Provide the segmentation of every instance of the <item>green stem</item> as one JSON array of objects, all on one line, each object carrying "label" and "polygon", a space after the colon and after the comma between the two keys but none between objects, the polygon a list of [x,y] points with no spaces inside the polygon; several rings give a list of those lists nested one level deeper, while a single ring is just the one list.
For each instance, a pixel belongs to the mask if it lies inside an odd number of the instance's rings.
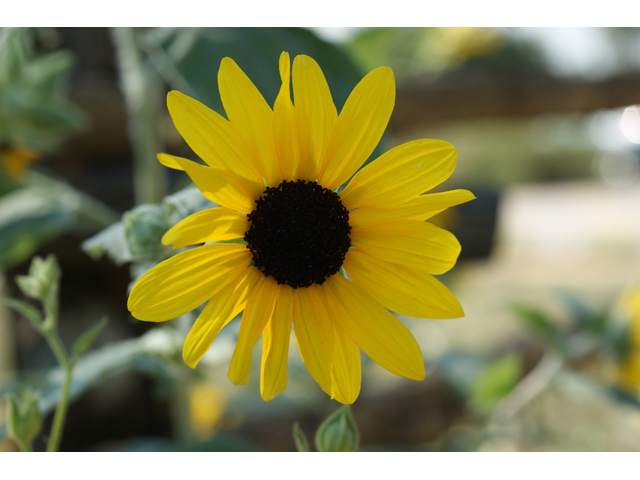
[{"label": "green stem", "polygon": [[[54,328],[49,328],[42,331],[43,336],[44,336],[53,352],[60,365],[65,369],[69,369],[71,366],[67,354],[60,338]],[[45,319],[45,325],[47,322]]]},{"label": "green stem", "polygon": [[55,411],[53,423],[47,447],[47,452],[54,452],[58,451],[63,429],[69,402],[69,396],[74,363],[69,360],[61,340],[54,329],[43,330],[43,334],[64,371],[64,379],[59,400]]},{"label": "green stem", "polygon": [[127,27],[111,28],[112,38],[116,48],[119,67],[121,88],[124,94],[128,115],[128,130],[134,153],[134,186],[136,203],[159,203],[166,193],[166,174],[155,156],[163,149],[160,141],[158,123],[161,92],[161,84],[156,74],[145,70],[144,65],[145,56],[136,41],[136,32],[134,28]]},{"label": "green stem", "polygon": [[72,367],[70,366],[64,369],[64,381],[59,401],[55,413],[53,423],[47,448],[47,452],[54,452],[58,451],[68,407],[70,390],[72,375]]}]

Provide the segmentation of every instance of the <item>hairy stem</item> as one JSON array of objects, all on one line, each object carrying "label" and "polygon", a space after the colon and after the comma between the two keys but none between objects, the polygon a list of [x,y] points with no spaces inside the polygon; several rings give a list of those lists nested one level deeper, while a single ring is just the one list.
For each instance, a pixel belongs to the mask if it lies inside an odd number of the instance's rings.
[{"label": "hairy stem", "polygon": [[42,332],[45,337],[62,368],[64,373],[64,378],[59,400],[55,411],[53,423],[47,447],[48,452],[57,452],[61,439],[68,407],[71,382],[74,363],[70,361],[66,353],[63,345],[56,331],[54,329]]}]

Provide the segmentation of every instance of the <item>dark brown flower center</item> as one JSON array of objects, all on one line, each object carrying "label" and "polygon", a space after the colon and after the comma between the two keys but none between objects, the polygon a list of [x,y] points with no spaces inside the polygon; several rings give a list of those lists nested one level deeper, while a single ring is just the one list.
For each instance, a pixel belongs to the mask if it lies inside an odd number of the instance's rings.
[{"label": "dark brown flower center", "polygon": [[284,181],[276,187],[267,187],[262,196],[257,200],[255,209],[248,215],[249,229],[245,234],[244,239],[253,256],[254,265],[266,276],[271,276],[280,284],[286,284],[294,288],[307,287],[315,283],[322,284],[326,279],[339,271],[350,245],[350,237],[349,212],[342,204],[338,194],[313,182],[298,180],[296,181]]}]

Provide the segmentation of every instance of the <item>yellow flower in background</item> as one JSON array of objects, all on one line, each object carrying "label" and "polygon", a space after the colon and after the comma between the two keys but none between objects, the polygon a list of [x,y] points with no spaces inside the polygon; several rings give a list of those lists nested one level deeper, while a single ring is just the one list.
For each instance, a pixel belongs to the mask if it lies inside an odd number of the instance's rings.
[{"label": "yellow flower in background", "polygon": [[640,288],[628,289],[623,295],[621,301],[623,310],[630,320],[629,331],[629,348],[627,353],[617,367],[617,383],[625,389],[640,394]]},{"label": "yellow flower in background", "polygon": [[[361,378],[360,350],[394,374],[417,380],[425,378],[424,364],[420,348],[411,333],[389,310],[413,317],[454,318],[464,314],[454,294],[433,277],[454,267],[461,247],[452,234],[424,221],[446,208],[475,198],[466,190],[420,195],[446,180],[455,168],[457,153],[450,144],[437,140],[419,140],[400,145],[358,171],[375,148],[385,130],[394,105],[395,87],[393,72],[385,66],[370,72],[354,89],[338,116],[323,73],[313,59],[300,54],[291,65],[287,52],[280,55],[281,88],[272,110],[234,60],[223,58],[218,77],[220,95],[229,121],[195,100],[174,90],[168,94],[168,108],[177,130],[207,166],[163,153],[157,157],[165,166],[185,171],[206,197],[222,206],[193,214],[172,227],[161,240],[175,248],[206,243],[161,262],[135,283],[127,304],[134,317],[146,321],[163,321],[178,317],[208,301],[186,338],[182,354],[187,366],[195,367],[225,324],[244,310],[236,346],[227,375],[234,384],[248,383],[252,349],[262,334],[261,397],[268,402],[286,388],[288,354],[292,323],[301,357],[311,375],[328,395],[343,403],[353,403],[359,394]],[[340,195],[334,190],[354,176]],[[244,238],[245,243],[214,243]],[[295,105],[289,94],[292,80]]]},{"label": "yellow flower in background", "polygon": [[191,385],[190,389],[189,404],[190,419],[191,427],[194,433],[199,439],[204,440],[208,439],[212,437],[225,410],[227,403],[227,397],[224,391],[221,387],[205,382],[199,382]]},{"label": "yellow flower in background", "polygon": [[21,145],[0,145],[0,164],[11,177],[18,180],[22,178],[31,164],[39,159],[40,155],[38,151],[32,149]]}]

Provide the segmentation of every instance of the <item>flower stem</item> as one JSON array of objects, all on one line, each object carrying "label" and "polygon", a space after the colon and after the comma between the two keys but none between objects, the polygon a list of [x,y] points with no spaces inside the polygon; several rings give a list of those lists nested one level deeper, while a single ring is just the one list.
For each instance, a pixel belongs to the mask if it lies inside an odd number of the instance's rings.
[{"label": "flower stem", "polygon": [[63,429],[69,402],[69,396],[74,362],[70,361],[66,353],[63,345],[57,333],[54,329],[46,329],[42,332],[64,372],[64,378],[59,400],[55,411],[53,423],[47,447],[47,452],[54,452],[58,451]]},{"label": "flower stem", "polygon": [[111,34],[116,50],[119,67],[121,88],[125,98],[128,116],[128,127],[134,155],[134,187],[136,204],[151,203],[159,203],[166,193],[166,174],[156,158],[157,153],[162,151],[158,123],[161,92],[161,83],[155,73],[145,69],[145,57],[136,40],[136,29],[128,27],[111,28]]},{"label": "flower stem", "polygon": [[58,451],[68,407],[72,373],[71,368],[66,368],[64,374],[64,382],[62,388],[61,395],[55,412],[53,424],[47,448],[47,452],[54,452]]}]

